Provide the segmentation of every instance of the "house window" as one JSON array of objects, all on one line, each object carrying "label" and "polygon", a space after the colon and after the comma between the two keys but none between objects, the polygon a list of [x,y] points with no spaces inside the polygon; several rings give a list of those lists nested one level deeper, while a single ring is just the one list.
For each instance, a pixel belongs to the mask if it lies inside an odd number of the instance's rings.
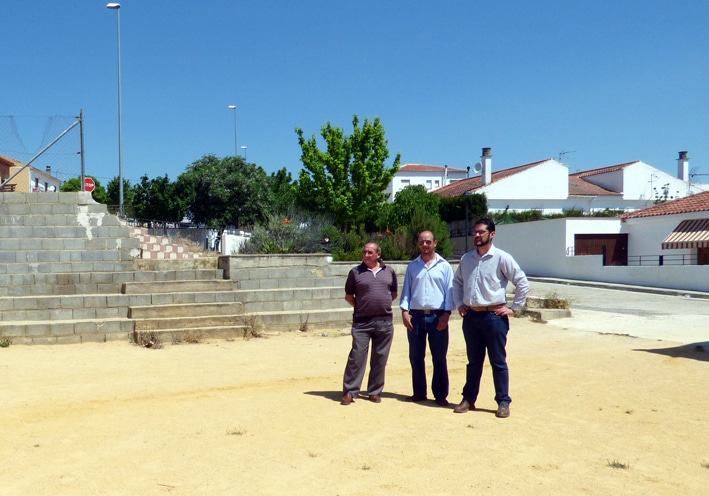
[{"label": "house window", "polygon": [[426,188],[427,190],[431,190],[432,188],[432,181],[430,180],[426,180]]},{"label": "house window", "polygon": [[401,182],[401,187],[404,188],[410,185],[410,180],[406,179],[402,179]]},{"label": "house window", "polygon": [[440,180],[436,179],[438,180],[435,180],[434,185],[436,189],[440,187]]}]

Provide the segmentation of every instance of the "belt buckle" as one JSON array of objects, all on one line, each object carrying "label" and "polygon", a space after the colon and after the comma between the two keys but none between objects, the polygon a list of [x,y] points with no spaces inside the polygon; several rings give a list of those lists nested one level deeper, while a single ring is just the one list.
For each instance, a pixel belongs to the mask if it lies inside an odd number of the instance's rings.
[{"label": "belt buckle", "polygon": [[429,315],[433,313],[433,310],[427,309],[425,310],[423,310],[424,315]]}]

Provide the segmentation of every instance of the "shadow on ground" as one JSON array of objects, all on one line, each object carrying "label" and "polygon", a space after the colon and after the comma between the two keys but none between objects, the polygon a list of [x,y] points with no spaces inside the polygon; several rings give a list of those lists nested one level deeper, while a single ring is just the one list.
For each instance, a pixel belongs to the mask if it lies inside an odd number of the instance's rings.
[{"label": "shadow on ground", "polygon": [[637,349],[634,351],[641,351],[663,355],[678,358],[685,358],[703,361],[709,361],[709,341],[707,342],[701,342],[667,348],[653,349]]}]

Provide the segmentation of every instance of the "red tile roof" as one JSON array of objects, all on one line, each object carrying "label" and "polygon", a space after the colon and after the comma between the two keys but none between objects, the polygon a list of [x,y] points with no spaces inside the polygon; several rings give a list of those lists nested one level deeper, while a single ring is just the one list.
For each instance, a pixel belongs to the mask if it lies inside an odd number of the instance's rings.
[{"label": "red tile roof", "polygon": [[570,174],[570,178],[572,176],[582,178],[595,175],[602,174],[619,171],[629,166],[641,162],[636,160],[636,161],[629,162],[621,164],[583,171],[572,174]]},{"label": "red tile roof", "polygon": [[707,191],[678,199],[669,201],[629,213],[621,216],[622,220],[636,218],[658,216],[689,213],[696,212],[709,212],[709,191]]},{"label": "red tile roof", "polygon": [[613,191],[591,183],[580,177],[576,174],[569,175],[569,196],[623,196],[620,192]]},{"label": "red tile roof", "polygon": [[[398,170],[408,172],[438,172],[442,173],[445,167],[441,166],[437,166],[418,164],[406,164],[402,166]],[[448,167],[448,172],[457,172],[466,173],[468,170]]]},{"label": "red tile roof", "polygon": [[[454,197],[463,195],[466,191],[474,191],[483,187],[481,175],[456,181],[448,185],[442,187],[433,191],[443,197]],[[505,178],[532,168],[550,160],[549,158],[541,161],[536,162],[491,173],[491,184]]]}]

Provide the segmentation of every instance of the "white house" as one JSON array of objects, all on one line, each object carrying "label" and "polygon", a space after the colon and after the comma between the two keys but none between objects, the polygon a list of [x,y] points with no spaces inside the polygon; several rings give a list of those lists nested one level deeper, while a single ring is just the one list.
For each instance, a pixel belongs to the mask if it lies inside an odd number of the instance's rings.
[{"label": "white house", "polygon": [[483,148],[481,159],[481,174],[439,188],[434,191],[444,197],[460,196],[469,193],[483,193],[487,196],[488,208],[491,212],[537,210],[545,214],[561,213],[570,210],[579,210],[587,213],[606,210],[632,211],[650,206],[657,200],[668,200],[682,197],[709,189],[708,185],[691,184],[688,168],[687,152],[680,152],[677,178],[640,161],[632,162],[570,174],[566,165],[554,159],[549,159],[493,172],[491,148]]},{"label": "white house", "polygon": [[417,164],[404,164],[396,174],[385,192],[388,197],[388,201],[393,201],[396,193],[408,186],[415,185],[420,185],[425,187],[428,192],[432,191],[467,177],[470,171],[446,166],[437,166]]},{"label": "white house", "polygon": [[558,278],[707,292],[709,288],[709,192],[703,192],[649,207],[614,218],[564,218],[497,226],[495,244],[513,255],[529,276]]},{"label": "white house", "polygon": [[14,178],[6,184],[12,187],[12,191],[23,192],[44,192],[59,191],[62,181],[52,175],[51,167],[47,166],[45,172],[32,166],[27,167],[20,161],[0,154],[0,183],[5,183],[10,177]]}]

